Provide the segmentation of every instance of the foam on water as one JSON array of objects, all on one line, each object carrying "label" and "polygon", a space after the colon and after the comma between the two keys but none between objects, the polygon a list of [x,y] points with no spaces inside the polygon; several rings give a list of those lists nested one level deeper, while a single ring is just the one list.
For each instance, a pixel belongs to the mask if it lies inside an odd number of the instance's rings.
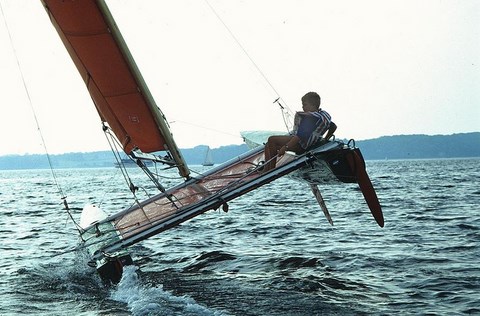
[{"label": "foam on water", "polygon": [[132,265],[125,267],[121,280],[117,286],[113,288],[110,294],[110,298],[117,301],[122,302],[127,304],[130,311],[136,316],[145,315],[222,315],[221,313],[207,308],[195,302],[195,300],[187,296],[176,296],[170,292],[163,289],[163,285],[157,285],[143,284],[137,272],[137,267]]}]

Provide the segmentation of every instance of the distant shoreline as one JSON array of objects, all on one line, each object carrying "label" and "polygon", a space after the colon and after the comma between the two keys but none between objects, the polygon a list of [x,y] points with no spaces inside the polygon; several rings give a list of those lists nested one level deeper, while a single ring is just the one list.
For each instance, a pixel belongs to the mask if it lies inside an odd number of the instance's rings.
[{"label": "distant shoreline", "polygon": [[[392,160],[447,159],[480,158],[480,132],[445,135],[407,135],[385,136],[368,140],[356,141],[356,146],[360,148],[365,159],[375,161]],[[110,151],[98,151],[96,152],[82,152],[49,155],[54,168],[89,168],[114,167],[114,157]],[[27,154],[25,155],[10,155],[0,156],[0,170],[50,169],[46,154]],[[244,144],[223,146],[211,150],[215,164],[219,164],[248,151],[248,147]],[[207,149],[207,145],[200,145],[193,148],[181,149],[183,156],[189,165],[201,165]]]}]

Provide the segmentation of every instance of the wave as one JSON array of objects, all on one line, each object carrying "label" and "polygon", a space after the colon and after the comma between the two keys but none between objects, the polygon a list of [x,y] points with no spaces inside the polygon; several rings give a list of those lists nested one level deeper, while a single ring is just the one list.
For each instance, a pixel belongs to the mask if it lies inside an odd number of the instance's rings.
[{"label": "wave", "polygon": [[235,260],[236,258],[235,256],[221,251],[213,251],[209,252],[204,252],[194,259],[194,262],[190,264],[183,269],[186,272],[197,272],[201,271],[210,266],[214,266],[219,262]]},{"label": "wave", "polygon": [[162,285],[155,285],[143,284],[137,272],[137,267],[132,265],[125,268],[120,283],[110,292],[110,298],[116,301],[127,304],[130,311],[134,316],[149,315],[222,315],[221,312],[213,310],[199,304],[193,299],[187,296],[177,296],[168,291],[164,290]]}]

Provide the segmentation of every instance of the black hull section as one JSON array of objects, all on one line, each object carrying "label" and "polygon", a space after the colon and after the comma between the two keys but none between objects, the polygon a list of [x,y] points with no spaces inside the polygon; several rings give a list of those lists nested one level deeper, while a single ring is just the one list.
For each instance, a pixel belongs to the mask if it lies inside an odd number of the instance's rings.
[{"label": "black hull section", "polygon": [[97,267],[97,271],[103,282],[112,284],[116,284],[120,282],[123,272],[123,268],[129,265],[133,265],[133,260],[130,255],[123,255],[123,256],[107,258],[107,262],[101,266]]},{"label": "black hull section", "polygon": [[346,148],[332,151],[325,155],[326,157],[324,158],[332,172],[337,178],[337,179],[343,183],[358,183],[357,172],[356,172],[358,168],[364,168],[365,163],[363,162],[363,166],[354,164],[350,162],[348,157],[353,155],[356,153],[363,160],[363,157],[361,153],[359,148]]}]

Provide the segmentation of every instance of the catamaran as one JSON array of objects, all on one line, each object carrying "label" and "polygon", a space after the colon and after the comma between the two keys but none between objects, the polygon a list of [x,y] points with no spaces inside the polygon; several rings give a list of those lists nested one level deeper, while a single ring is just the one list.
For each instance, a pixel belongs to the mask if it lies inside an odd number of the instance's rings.
[{"label": "catamaran", "polygon": [[[203,174],[192,176],[179,148],[174,140],[165,116],[155,102],[104,0],[67,1],[41,0],[53,24],[85,83],[100,117],[105,134],[112,135],[121,146],[123,152],[136,162],[158,189],[158,193],[154,196],[109,216],[96,206],[88,205],[82,211],[79,227],[82,247],[86,249],[90,256],[89,265],[96,269],[104,280],[115,283],[120,280],[124,266],[133,263],[128,247],[180,224],[207,211],[221,208],[228,212],[228,202],[288,174],[304,181],[309,185],[328,219],[332,222],[317,185],[333,183],[358,183],[372,214],[379,226],[384,227],[382,210],[374,189],[366,172],[365,163],[360,151],[353,142],[329,141],[324,140],[300,156],[290,151],[278,159],[276,168],[266,172],[261,171],[264,160],[264,144],[257,142],[250,151],[208,170]],[[166,189],[143,161],[149,161],[175,168],[184,181],[175,186]],[[135,190],[134,185],[129,185],[131,191]]]}]

